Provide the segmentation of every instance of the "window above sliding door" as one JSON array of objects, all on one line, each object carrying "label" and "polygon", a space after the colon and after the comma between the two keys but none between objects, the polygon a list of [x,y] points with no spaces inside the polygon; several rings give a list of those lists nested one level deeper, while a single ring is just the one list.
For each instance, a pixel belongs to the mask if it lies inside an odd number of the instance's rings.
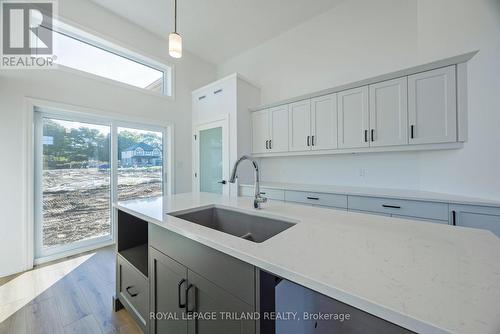
[{"label": "window above sliding door", "polygon": [[[57,20],[52,30],[55,60],[54,62],[58,65],[126,85],[167,96],[173,96],[173,71],[172,66],[158,62],[147,57],[126,49],[102,38],[90,34],[58,21]],[[43,27],[41,29],[49,29]]]}]

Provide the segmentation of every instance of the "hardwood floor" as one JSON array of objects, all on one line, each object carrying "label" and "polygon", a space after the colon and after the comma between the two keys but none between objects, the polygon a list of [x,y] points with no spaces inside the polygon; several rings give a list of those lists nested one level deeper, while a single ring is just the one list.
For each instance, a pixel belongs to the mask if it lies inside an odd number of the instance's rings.
[{"label": "hardwood floor", "polygon": [[28,272],[2,279],[0,283],[0,334],[43,334],[74,333],[104,334],[113,333],[119,334],[143,333],[124,308],[115,314],[112,309],[112,298],[115,287],[115,256],[113,247],[107,247],[100,250],[75,257],[47,264]]}]

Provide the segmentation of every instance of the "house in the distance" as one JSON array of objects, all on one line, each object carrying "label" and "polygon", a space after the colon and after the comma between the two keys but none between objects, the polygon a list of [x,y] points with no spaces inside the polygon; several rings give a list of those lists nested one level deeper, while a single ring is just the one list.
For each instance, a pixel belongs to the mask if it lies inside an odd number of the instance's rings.
[{"label": "house in the distance", "polygon": [[160,149],[152,146],[143,142],[133,145],[122,151],[121,156],[121,167],[135,167],[158,166],[162,166],[162,153]]}]

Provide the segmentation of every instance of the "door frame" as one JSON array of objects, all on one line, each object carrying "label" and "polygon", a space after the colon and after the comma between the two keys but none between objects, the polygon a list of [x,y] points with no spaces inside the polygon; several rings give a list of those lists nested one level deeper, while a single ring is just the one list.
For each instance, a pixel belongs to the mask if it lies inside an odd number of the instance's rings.
[{"label": "door frame", "polygon": [[224,118],[208,122],[198,124],[193,127],[192,148],[193,146],[193,171],[192,175],[193,185],[193,192],[199,193],[200,185],[199,174],[200,176],[199,145],[200,131],[221,127],[222,129],[222,161],[223,159],[222,168],[222,177],[227,183],[223,185],[223,196],[230,196],[229,178],[230,160],[229,148],[230,150],[229,141],[229,115],[224,117]]},{"label": "door frame", "polygon": [[[170,196],[175,190],[174,177],[174,161],[175,157],[174,146],[174,123],[166,122],[160,126],[158,121],[141,117],[128,116],[103,110],[28,97],[24,97],[25,112],[23,117],[25,133],[25,140],[24,145],[26,154],[24,160],[26,179],[24,186],[24,201],[25,213],[23,221],[23,232],[25,236],[23,248],[25,261],[24,270],[30,270],[34,264],[39,264],[47,262],[114,244],[116,240],[116,210],[114,206],[117,198],[116,193],[117,177],[116,172],[117,160],[117,127],[126,127],[163,132],[163,149],[164,153],[163,160],[163,196]],[[41,150],[37,147],[36,118],[40,111],[45,115],[63,119],[107,125],[111,126],[111,192],[111,237],[101,242],[93,242],[97,239],[92,239],[88,245],[81,245],[81,247],[70,247],[68,250],[37,257],[36,238],[37,226],[41,221],[39,216],[41,211],[37,209],[41,202],[37,194],[36,181],[37,170],[35,164],[37,163],[36,154],[40,154]]]}]

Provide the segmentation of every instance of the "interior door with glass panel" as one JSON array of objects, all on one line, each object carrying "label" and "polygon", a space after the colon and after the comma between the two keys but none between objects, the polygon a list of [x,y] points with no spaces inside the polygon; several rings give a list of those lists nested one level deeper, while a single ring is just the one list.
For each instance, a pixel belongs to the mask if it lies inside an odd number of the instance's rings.
[{"label": "interior door with glass panel", "polygon": [[201,192],[221,194],[228,196],[229,192],[228,178],[229,178],[229,148],[227,129],[227,120],[222,120],[198,126],[195,131],[195,171],[194,173],[196,189]]},{"label": "interior door with glass panel", "polygon": [[68,120],[36,112],[36,156],[35,161],[36,167],[37,201],[36,237],[35,244],[37,258],[112,239],[111,218],[111,124]]}]

